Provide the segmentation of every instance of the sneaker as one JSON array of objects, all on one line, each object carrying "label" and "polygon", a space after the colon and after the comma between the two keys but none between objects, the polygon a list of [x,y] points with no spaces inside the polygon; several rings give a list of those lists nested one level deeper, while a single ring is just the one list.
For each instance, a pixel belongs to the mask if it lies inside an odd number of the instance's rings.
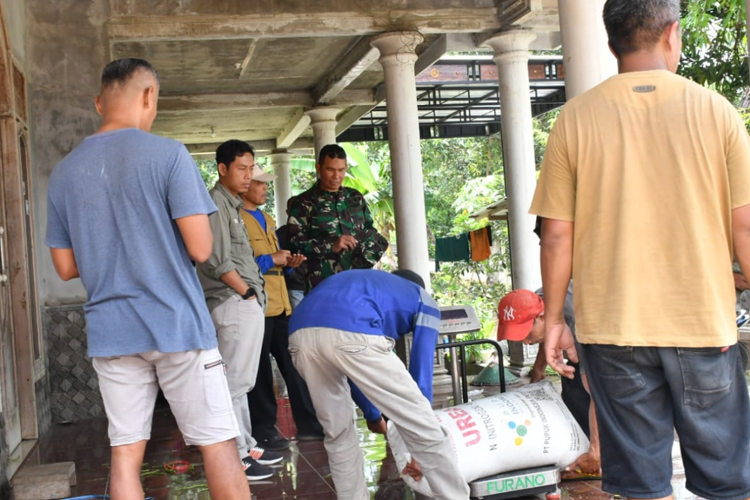
[{"label": "sneaker", "polygon": [[269,478],[274,475],[273,469],[257,462],[257,461],[249,456],[242,459],[241,461],[247,481],[255,481]]},{"label": "sneaker", "polygon": [[259,445],[263,448],[267,450],[274,451],[282,451],[288,449],[290,445],[289,441],[277,435],[271,437],[266,439],[260,438],[261,439],[256,438]]},{"label": "sneaker", "polygon": [[324,434],[310,433],[298,433],[295,438],[299,441],[320,441],[324,440],[325,436]]},{"label": "sneaker", "polygon": [[283,454],[269,450],[264,450],[263,448],[256,446],[249,453],[249,458],[253,459],[258,463],[264,465],[270,465],[275,464],[283,460]]}]

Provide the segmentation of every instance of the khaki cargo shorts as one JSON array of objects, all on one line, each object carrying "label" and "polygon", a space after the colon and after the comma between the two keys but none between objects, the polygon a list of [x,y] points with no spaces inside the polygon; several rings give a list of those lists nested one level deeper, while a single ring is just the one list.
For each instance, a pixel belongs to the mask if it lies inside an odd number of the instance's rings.
[{"label": "khaki cargo shorts", "polygon": [[121,357],[93,357],[93,365],[98,375],[100,389],[109,423],[108,433],[112,447],[136,443],[150,438],[154,405],[160,386],[169,404],[186,443],[190,445],[203,446],[234,439],[239,433],[226,378],[224,365],[218,349],[196,350],[171,353],[152,351]]}]

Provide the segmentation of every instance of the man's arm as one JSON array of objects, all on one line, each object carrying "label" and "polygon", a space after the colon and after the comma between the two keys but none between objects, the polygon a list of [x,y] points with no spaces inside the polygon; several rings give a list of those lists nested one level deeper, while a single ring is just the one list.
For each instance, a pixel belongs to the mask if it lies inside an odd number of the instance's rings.
[{"label": "man's arm", "polygon": [[211,255],[213,243],[213,236],[209,222],[209,216],[204,214],[197,214],[175,219],[175,220],[184,241],[189,256],[196,262],[205,262]]},{"label": "man's arm", "polygon": [[[440,313],[436,303],[430,299],[431,304],[423,302],[420,310],[414,319],[413,340],[410,359],[409,372],[424,396],[432,403],[433,397],[433,369],[435,350],[437,342],[440,317]],[[427,292],[421,291],[424,297]],[[422,301],[428,301],[425,296]]]},{"label": "man's arm", "polygon": [[[240,276],[236,270],[232,270],[226,273],[225,273],[220,276],[221,281],[231,288],[235,290],[239,295],[243,295],[247,292],[250,287]],[[254,295],[248,298],[256,297]]]},{"label": "man's arm", "polygon": [[208,275],[215,279],[219,279],[242,296],[248,290],[249,286],[240,276],[236,270],[236,267],[231,257],[231,239],[229,227],[230,221],[229,215],[223,210],[219,209],[218,211],[208,216],[209,223],[213,239],[211,254],[201,265],[201,269]]},{"label": "man's arm", "polygon": [[531,378],[530,383],[535,383],[540,381],[545,378],[545,370],[548,365],[546,360],[545,343],[541,342],[538,347],[538,352],[531,373]]},{"label": "man's arm", "polygon": [[545,351],[548,364],[560,374],[569,378],[573,378],[574,368],[565,364],[562,351],[566,350],[571,361],[577,362],[578,358],[575,348],[572,334],[564,319],[564,305],[572,270],[574,226],[574,222],[545,218],[542,223],[541,252],[541,266],[543,286],[545,297]]},{"label": "man's arm", "polygon": [[[746,205],[741,207],[735,208],[732,212],[732,229],[735,255],[744,274],[747,270],[750,270],[750,205]],[[746,280],[749,276],[745,274]]]},{"label": "man's arm", "polygon": [[80,276],[73,250],[69,248],[64,249],[58,248],[50,248],[51,256],[55,270],[63,281],[68,281]]},{"label": "man's arm", "polygon": [[356,405],[362,410],[364,418],[368,422],[379,422],[382,416],[380,412],[367,398],[361,391],[348,377],[347,380],[350,386],[352,398]]}]

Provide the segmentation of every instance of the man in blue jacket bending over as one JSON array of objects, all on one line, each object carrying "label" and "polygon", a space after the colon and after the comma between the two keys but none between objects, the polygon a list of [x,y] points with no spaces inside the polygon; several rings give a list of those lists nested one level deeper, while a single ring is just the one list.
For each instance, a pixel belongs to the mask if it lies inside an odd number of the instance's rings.
[{"label": "man in blue jacket bending over", "polygon": [[[449,438],[437,421],[431,407],[433,362],[440,317],[438,305],[424,289],[421,277],[410,271],[398,271],[394,274],[376,270],[350,270],[329,277],[310,292],[291,315],[289,348],[295,366],[307,383],[317,416],[324,429],[330,468],[339,500],[369,500],[370,496],[364,477],[364,458],[359,446],[355,427],[350,410],[352,397],[362,410],[371,429],[384,429],[380,408],[396,425],[410,452],[438,498],[444,500],[464,500],[469,498],[468,486],[460,474]],[[409,372],[393,351],[396,340],[413,331],[413,339]],[[417,478],[420,474],[410,465],[404,471]]]}]

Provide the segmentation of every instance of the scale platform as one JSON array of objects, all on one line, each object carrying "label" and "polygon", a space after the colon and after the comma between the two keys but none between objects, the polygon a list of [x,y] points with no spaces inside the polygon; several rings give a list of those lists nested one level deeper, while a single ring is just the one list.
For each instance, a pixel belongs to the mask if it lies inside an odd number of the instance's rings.
[{"label": "scale platform", "polygon": [[469,483],[471,499],[480,500],[497,500],[522,496],[556,492],[560,481],[560,474],[558,468],[553,465],[516,471],[512,471],[476,480]]}]

